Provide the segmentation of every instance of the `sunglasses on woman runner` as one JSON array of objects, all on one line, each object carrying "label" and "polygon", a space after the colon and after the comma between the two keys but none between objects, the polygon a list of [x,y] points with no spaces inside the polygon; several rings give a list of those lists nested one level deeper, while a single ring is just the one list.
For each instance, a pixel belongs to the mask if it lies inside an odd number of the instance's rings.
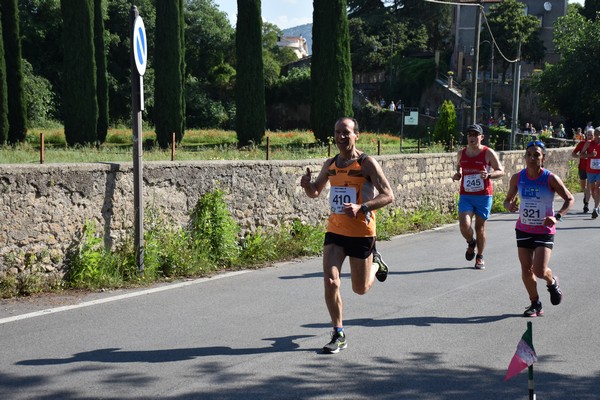
[{"label": "sunglasses on woman runner", "polygon": [[526,148],[528,148],[533,146],[537,146],[543,148],[541,149],[545,149],[545,144],[543,142],[536,140],[535,141],[531,141],[527,144]]}]

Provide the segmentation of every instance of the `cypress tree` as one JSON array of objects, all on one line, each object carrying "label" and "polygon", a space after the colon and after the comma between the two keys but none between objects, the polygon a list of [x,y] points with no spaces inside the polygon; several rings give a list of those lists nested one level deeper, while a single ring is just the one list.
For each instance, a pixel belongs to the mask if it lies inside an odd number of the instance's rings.
[{"label": "cypress tree", "polygon": [[236,129],[238,141],[238,146],[244,146],[252,142],[259,144],[265,132],[265,94],[262,52],[262,31],[261,4],[260,0],[238,0],[236,32],[236,43],[237,69],[235,90],[236,96]]},{"label": "cypress tree", "polygon": [[27,129],[27,108],[23,83],[23,74],[21,46],[21,41],[19,29],[19,16],[17,0],[1,0],[0,4],[1,6],[3,38],[5,53],[7,94],[8,98],[8,119],[9,123],[8,142],[13,143],[21,142],[25,140]]},{"label": "cypress tree", "polygon": [[[8,132],[9,128],[8,117],[8,110],[7,89],[5,57],[2,30],[0,25],[0,146],[4,145],[8,140]],[[1,25],[1,18],[0,23]]]},{"label": "cypress tree", "polygon": [[311,127],[317,139],[325,142],[333,133],[335,121],[342,116],[353,116],[352,105],[352,77],[348,23],[346,11],[348,6],[346,0],[314,0],[313,19],[313,40],[311,66]]},{"label": "cypress tree", "polygon": [[63,18],[64,64],[62,81],[63,91],[63,105],[64,127],[66,140],[69,145],[82,144],[94,144],[97,138],[96,133],[98,114],[98,109],[96,93],[96,72],[93,33],[93,5],[90,0],[61,0],[61,11]]},{"label": "cypress tree", "polygon": [[180,31],[180,44],[181,54],[180,58],[181,82],[181,112],[182,116],[181,121],[181,125],[182,139],[185,133],[186,104],[185,84],[186,74],[185,51],[185,28],[184,7],[183,0],[180,0],[179,7]]},{"label": "cypress tree", "polygon": [[108,94],[107,67],[104,36],[105,32],[104,23],[104,0],[94,0],[94,37],[95,51],[96,73],[97,84],[96,93],[98,106],[97,139],[100,143],[104,143],[107,135],[109,119],[108,106],[109,99]]},{"label": "cypress tree", "polygon": [[157,142],[161,148],[167,148],[171,142],[172,133],[175,132],[177,143],[183,138],[183,123],[184,117],[183,98],[183,70],[184,56],[182,46],[183,40],[182,36],[183,30],[181,26],[182,19],[181,0],[162,0],[156,2],[155,53],[154,61],[155,81],[155,91],[154,96],[155,100],[154,119]]}]

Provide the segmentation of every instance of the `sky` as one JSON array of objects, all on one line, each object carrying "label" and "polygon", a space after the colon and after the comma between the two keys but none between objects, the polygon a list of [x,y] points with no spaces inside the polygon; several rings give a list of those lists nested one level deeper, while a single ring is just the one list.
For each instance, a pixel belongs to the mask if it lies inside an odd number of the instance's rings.
[{"label": "sky", "polygon": [[[263,20],[277,25],[280,29],[284,29],[310,23],[312,23],[312,14],[313,0],[261,0],[262,15]],[[235,26],[237,11],[237,0],[213,0],[220,10],[227,13],[232,26]]]},{"label": "sky", "polygon": [[[280,29],[284,29],[313,22],[312,21],[312,14],[313,0],[261,0],[262,12],[263,20],[277,25]],[[213,0],[220,10],[227,13],[232,26],[235,26],[237,10],[237,0]],[[569,3],[579,3],[583,5],[586,0],[569,0]]]}]

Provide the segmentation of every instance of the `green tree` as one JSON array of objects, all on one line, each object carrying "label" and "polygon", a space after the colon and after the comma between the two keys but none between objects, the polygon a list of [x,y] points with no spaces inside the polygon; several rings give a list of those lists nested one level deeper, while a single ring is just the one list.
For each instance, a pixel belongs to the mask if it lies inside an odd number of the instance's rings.
[{"label": "green tree", "polygon": [[155,104],[154,119],[157,141],[161,148],[167,148],[171,142],[172,133],[174,132],[177,142],[181,141],[183,134],[184,108],[183,94],[184,86],[183,64],[185,59],[182,34],[184,30],[181,26],[182,0],[166,0],[156,2],[156,26],[154,68],[155,72]]},{"label": "green tree", "polygon": [[457,123],[457,117],[454,105],[450,100],[444,100],[439,111],[439,116],[433,132],[433,140],[444,143],[449,149],[452,142],[456,143],[458,138]]},{"label": "green tree", "polygon": [[276,82],[280,75],[282,67],[289,63],[297,60],[298,58],[292,49],[286,47],[282,48],[277,45],[278,39],[279,37],[283,36],[283,32],[275,25],[264,21],[262,28],[263,54],[264,79],[266,87],[269,88]]},{"label": "green tree", "polygon": [[[129,123],[131,119],[131,62],[130,58],[131,50],[130,14],[131,8],[131,1],[109,0],[107,4],[107,19],[104,24],[107,35],[106,45],[108,57],[107,64],[109,91],[109,118],[111,124],[120,123]],[[154,111],[153,102],[154,97],[153,82],[154,73],[152,64],[154,59],[155,43],[155,19],[156,11],[153,0],[136,0],[135,4],[144,22],[148,44],[149,63],[144,76],[145,106],[147,113],[143,113],[143,117],[151,119]]]},{"label": "green tree", "polygon": [[258,144],[264,135],[266,118],[265,105],[265,92],[262,47],[262,31],[261,4],[260,0],[237,0],[238,12],[236,31],[236,52],[237,58],[236,95],[236,129],[239,146],[245,146],[252,142]]},{"label": "green tree", "polygon": [[[2,34],[2,28],[0,25],[0,146],[3,146],[8,140],[8,131],[9,127],[8,120],[8,104],[6,83],[6,69],[4,49]],[[1,25],[1,19],[0,22]]]},{"label": "green tree", "polygon": [[436,75],[436,67],[435,62],[432,58],[424,59],[407,57],[401,60],[394,71],[394,75],[392,89],[393,93],[389,93],[388,96],[395,94],[401,94],[405,104],[418,104],[422,93],[429,87],[434,84]]},{"label": "green tree", "polygon": [[[540,43],[539,37],[533,34],[538,30],[539,22],[536,16],[524,14],[525,5],[515,0],[506,0],[490,7],[490,11],[487,17],[488,23],[499,48],[506,57],[510,59],[517,59],[519,46],[521,46],[522,52],[521,57],[527,60],[534,61],[535,57],[539,59],[539,53],[529,54],[525,53],[527,49],[532,49],[536,46],[532,44],[528,45],[528,41],[532,39],[532,43]],[[507,70],[513,64],[504,58],[502,58],[502,66],[503,82],[505,79]],[[481,49],[480,59],[489,59],[490,51],[489,46],[486,46]],[[489,35],[485,30],[482,34],[482,40],[489,40]]]},{"label": "green tree", "polygon": [[59,0],[19,0],[20,22],[20,30],[22,38],[22,44],[23,58],[30,62],[35,74],[43,77],[49,81],[56,92],[60,96],[60,86],[63,62],[62,19]]},{"label": "green tree", "polygon": [[25,140],[27,129],[27,109],[23,84],[23,73],[21,43],[19,27],[19,13],[17,0],[0,0],[6,70],[6,79],[8,102],[8,119],[9,123],[8,140],[11,143],[21,142]]},{"label": "green tree", "polygon": [[185,15],[186,61],[188,73],[202,81],[206,81],[210,70],[216,66],[223,64],[232,64],[235,60],[235,31],[229,22],[226,14],[218,9],[211,0],[185,0]]},{"label": "green tree", "polygon": [[575,123],[582,125],[591,120],[596,121],[600,120],[600,96],[592,89],[600,86],[600,77],[594,62],[582,62],[582,60],[594,60],[600,57],[600,43],[597,39],[600,34],[600,19],[588,20],[577,12],[576,8],[571,8],[567,15],[558,19],[555,25],[555,47],[560,56],[560,60],[555,64],[546,66],[545,70],[534,80],[534,85],[539,94],[541,104],[552,113],[568,116],[567,124]]},{"label": "green tree", "polygon": [[29,124],[34,127],[42,127],[49,121],[53,119],[56,113],[55,102],[55,96],[50,83],[46,78],[34,74],[32,66],[27,60],[23,60],[24,68],[24,83],[25,95],[27,103],[27,112]]},{"label": "green tree", "polygon": [[230,24],[226,14],[218,9],[212,0],[186,0],[184,11],[185,15],[186,61],[187,74],[186,81],[186,127],[203,128],[215,127],[229,129],[233,128],[235,115],[234,94],[236,72],[233,66],[235,62],[235,30]]},{"label": "green tree", "polygon": [[185,51],[186,48],[185,33],[184,0],[179,0],[179,25],[180,33],[179,40],[180,38],[179,47],[181,52],[179,69],[180,69],[181,82],[180,87],[181,88],[180,95],[181,112],[180,129],[182,138],[185,131],[186,107],[185,82],[186,74]]},{"label": "green tree", "polygon": [[94,35],[95,53],[96,71],[97,85],[96,89],[97,93],[98,110],[97,133],[97,139],[102,144],[106,139],[109,123],[108,104],[109,100],[108,95],[107,67],[106,58],[106,49],[104,37],[105,35],[104,23],[105,7],[105,0],[94,0]]},{"label": "green tree", "polygon": [[352,105],[352,75],[350,51],[350,40],[346,10],[346,0],[314,0],[313,21],[313,51],[311,65],[311,127],[317,139],[324,142],[332,135],[335,121],[342,116],[353,116]]},{"label": "green tree", "polygon": [[97,139],[96,132],[97,127],[98,111],[96,92],[96,76],[95,55],[93,35],[93,5],[91,0],[61,0],[61,8],[63,19],[64,61],[63,78],[63,109],[65,136],[68,145],[95,143]]},{"label": "green tree", "polygon": [[585,0],[584,5],[580,12],[587,19],[592,21],[597,19],[598,17],[597,13],[600,11],[600,0]]},{"label": "green tree", "polygon": [[408,49],[418,51],[427,50],[431,51],[443,49],[451,44],[451,40],[452,34],[451,30],[452,18],[451,5],[444,5],[437,3],[431,3],[420,0],[402,0],[400,7],[397,1],[387,2],[392,4],[391,8],[396,16],[397,21],[406,21],[408,30],[412,35]]}]

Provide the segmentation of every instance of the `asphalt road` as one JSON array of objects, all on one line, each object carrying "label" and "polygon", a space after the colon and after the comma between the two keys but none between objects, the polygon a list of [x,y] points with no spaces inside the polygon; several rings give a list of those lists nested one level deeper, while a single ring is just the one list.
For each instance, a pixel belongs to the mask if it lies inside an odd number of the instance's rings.
[{"label": "asphalt road", "polygon": [[504,383],[503,378],[528,321],[533,321],[533,341],[539,360],[534,366],[536,399],[600,399],[600,313],[598,307],[600,219],[592,220],[589,214],[581,214],[581,196],[560,225],[550,266],[559,278],[565,297],[561,305],[552,306],[542,281],[538,284],[546,315],[528,320],[521,316],[529,301],[521,280],[514,235],[515,214],[496,214],[487,222],[488,244],[485,256],[487,270],[477,271],[464,258],[465,244],[456,225],[382,242],[377,246],[392,269],[386,283],[377,282],[367,295],[353,295],[346,267],[342,285],[348,348],[335,355],[323,355],[319,349],[329,340],[329,320],[323,299],[320,257],[310,259],[145,290],[104,293],[68,298],[53,297],[24,301],[3,301],[0,306],[0,399],[411,399],[528,399],[527,371]]}]

